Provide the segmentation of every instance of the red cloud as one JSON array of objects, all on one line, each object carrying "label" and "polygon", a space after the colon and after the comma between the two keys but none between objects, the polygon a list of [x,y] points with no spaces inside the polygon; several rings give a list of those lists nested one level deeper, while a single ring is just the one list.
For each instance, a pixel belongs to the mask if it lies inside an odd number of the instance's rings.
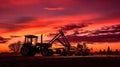
[{"label": "red cloud", "polygon": [[0,36],[0,43],[4,43],[9,42],[7,41],[11,39],[9,38],[4,38]]},{"label": "red cloud", "polygon": [[53,7],[49,8],[51,7],[47,7],[43,9],[48,10],[64,10],[64,8],[60,7],[51,8]]},{"label": "red cloud", "polygon": [[8,6],[19,5],[24,5],[35,4],[41,2],[38,0],[0,0],[0,6],[6,7],[6,6],[10,7]]}]

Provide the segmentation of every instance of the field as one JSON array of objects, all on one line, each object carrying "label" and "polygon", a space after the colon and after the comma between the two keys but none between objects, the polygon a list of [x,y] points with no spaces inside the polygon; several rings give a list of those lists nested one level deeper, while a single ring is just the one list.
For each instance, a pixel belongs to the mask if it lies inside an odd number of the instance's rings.
[{"label": "field", "polygon": [[120,67],[120,56],[54,56],[48,57],[50,56],[45,57],[41,56],[28,57],[16,56],[1,56],[0,59],[0,67]]}]

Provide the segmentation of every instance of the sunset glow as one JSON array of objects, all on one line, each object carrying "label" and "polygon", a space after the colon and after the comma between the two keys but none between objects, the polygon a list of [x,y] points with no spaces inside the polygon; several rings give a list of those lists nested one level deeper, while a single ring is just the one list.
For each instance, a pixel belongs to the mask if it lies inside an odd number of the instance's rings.
[{"label": "sunset glow", "polygon": [[107,49],[107,48],[109,45],[112,50],[118,49],[120,50],[120,5],[120,1],[118,0],[0,0],[0,45],[0,52],[2,52],[9,51],[8,46],[11,42],[12,43],[19,41],[24,41],[24,35],[26,35],[31,34],[41,36],[39,35],[43,34],[45,35],[44,39],[47,40],[48,40],[54,37],[49,35],[52,34],[58,33],[58,30],[64,30],[62,31],[66,33],[65,34],[69,41],[72,45],[76,45],[77,43],[85,41],[88,45],[88,47],[93,48],[93,51],[97,51],[100,49]]}]

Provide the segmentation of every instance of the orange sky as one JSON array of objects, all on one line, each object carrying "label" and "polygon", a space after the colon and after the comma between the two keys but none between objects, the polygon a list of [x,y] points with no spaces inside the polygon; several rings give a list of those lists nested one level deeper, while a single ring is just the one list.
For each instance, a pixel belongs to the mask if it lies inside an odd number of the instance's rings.
[{"label": "orange sky", "polygon": [[[77,43],[83,41],[87,42],[88,46],[88,47],[93,48],[94,51],[96,51],[100,49],[106,49],[109,45],[113,50],[118,49],[120,49],[120,24],[120,7],[118,7],[120,3],[118,0],[95,0],[91,0],[89,3],[89,0],[8,0],[0,0],[0,35],[1,33],[0,40],[0,52],[5,51],[9,51],[8,46],[11,43],[16,42],[20,40],[23,41],[23,36],[27,34],[32,34],[37,35],[44,34],[46,35],[45,39],[51,38],[54,36],[47,36],[50,34],[57,33],[59,29],[62,29],[65,33],[66,36],[72,45],[75,45],[72,43]],[[93,37],[97,39],[89,39]]]}]

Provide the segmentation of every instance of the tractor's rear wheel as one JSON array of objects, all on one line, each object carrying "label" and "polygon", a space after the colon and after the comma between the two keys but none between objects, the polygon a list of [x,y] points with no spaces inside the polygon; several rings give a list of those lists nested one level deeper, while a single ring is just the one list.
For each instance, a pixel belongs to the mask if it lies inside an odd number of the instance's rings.
[{"label": "tractor's rear wheel", "polygon": [[53,50],[52,49],[48,49],[49,53],[48,56],[53,56]]},{"label": "tractor's rear wheel", "polygon": [[34,56],[36,52],[35,51],[33,47],[31,46],[24,46],[21,48],[21,52],[22,56]]},{"label": "tractor's rear wheel", "polygon": [[41,52],[42,56],[52,56],[53,54],[53,50],[51,49],[42,49]]}]

